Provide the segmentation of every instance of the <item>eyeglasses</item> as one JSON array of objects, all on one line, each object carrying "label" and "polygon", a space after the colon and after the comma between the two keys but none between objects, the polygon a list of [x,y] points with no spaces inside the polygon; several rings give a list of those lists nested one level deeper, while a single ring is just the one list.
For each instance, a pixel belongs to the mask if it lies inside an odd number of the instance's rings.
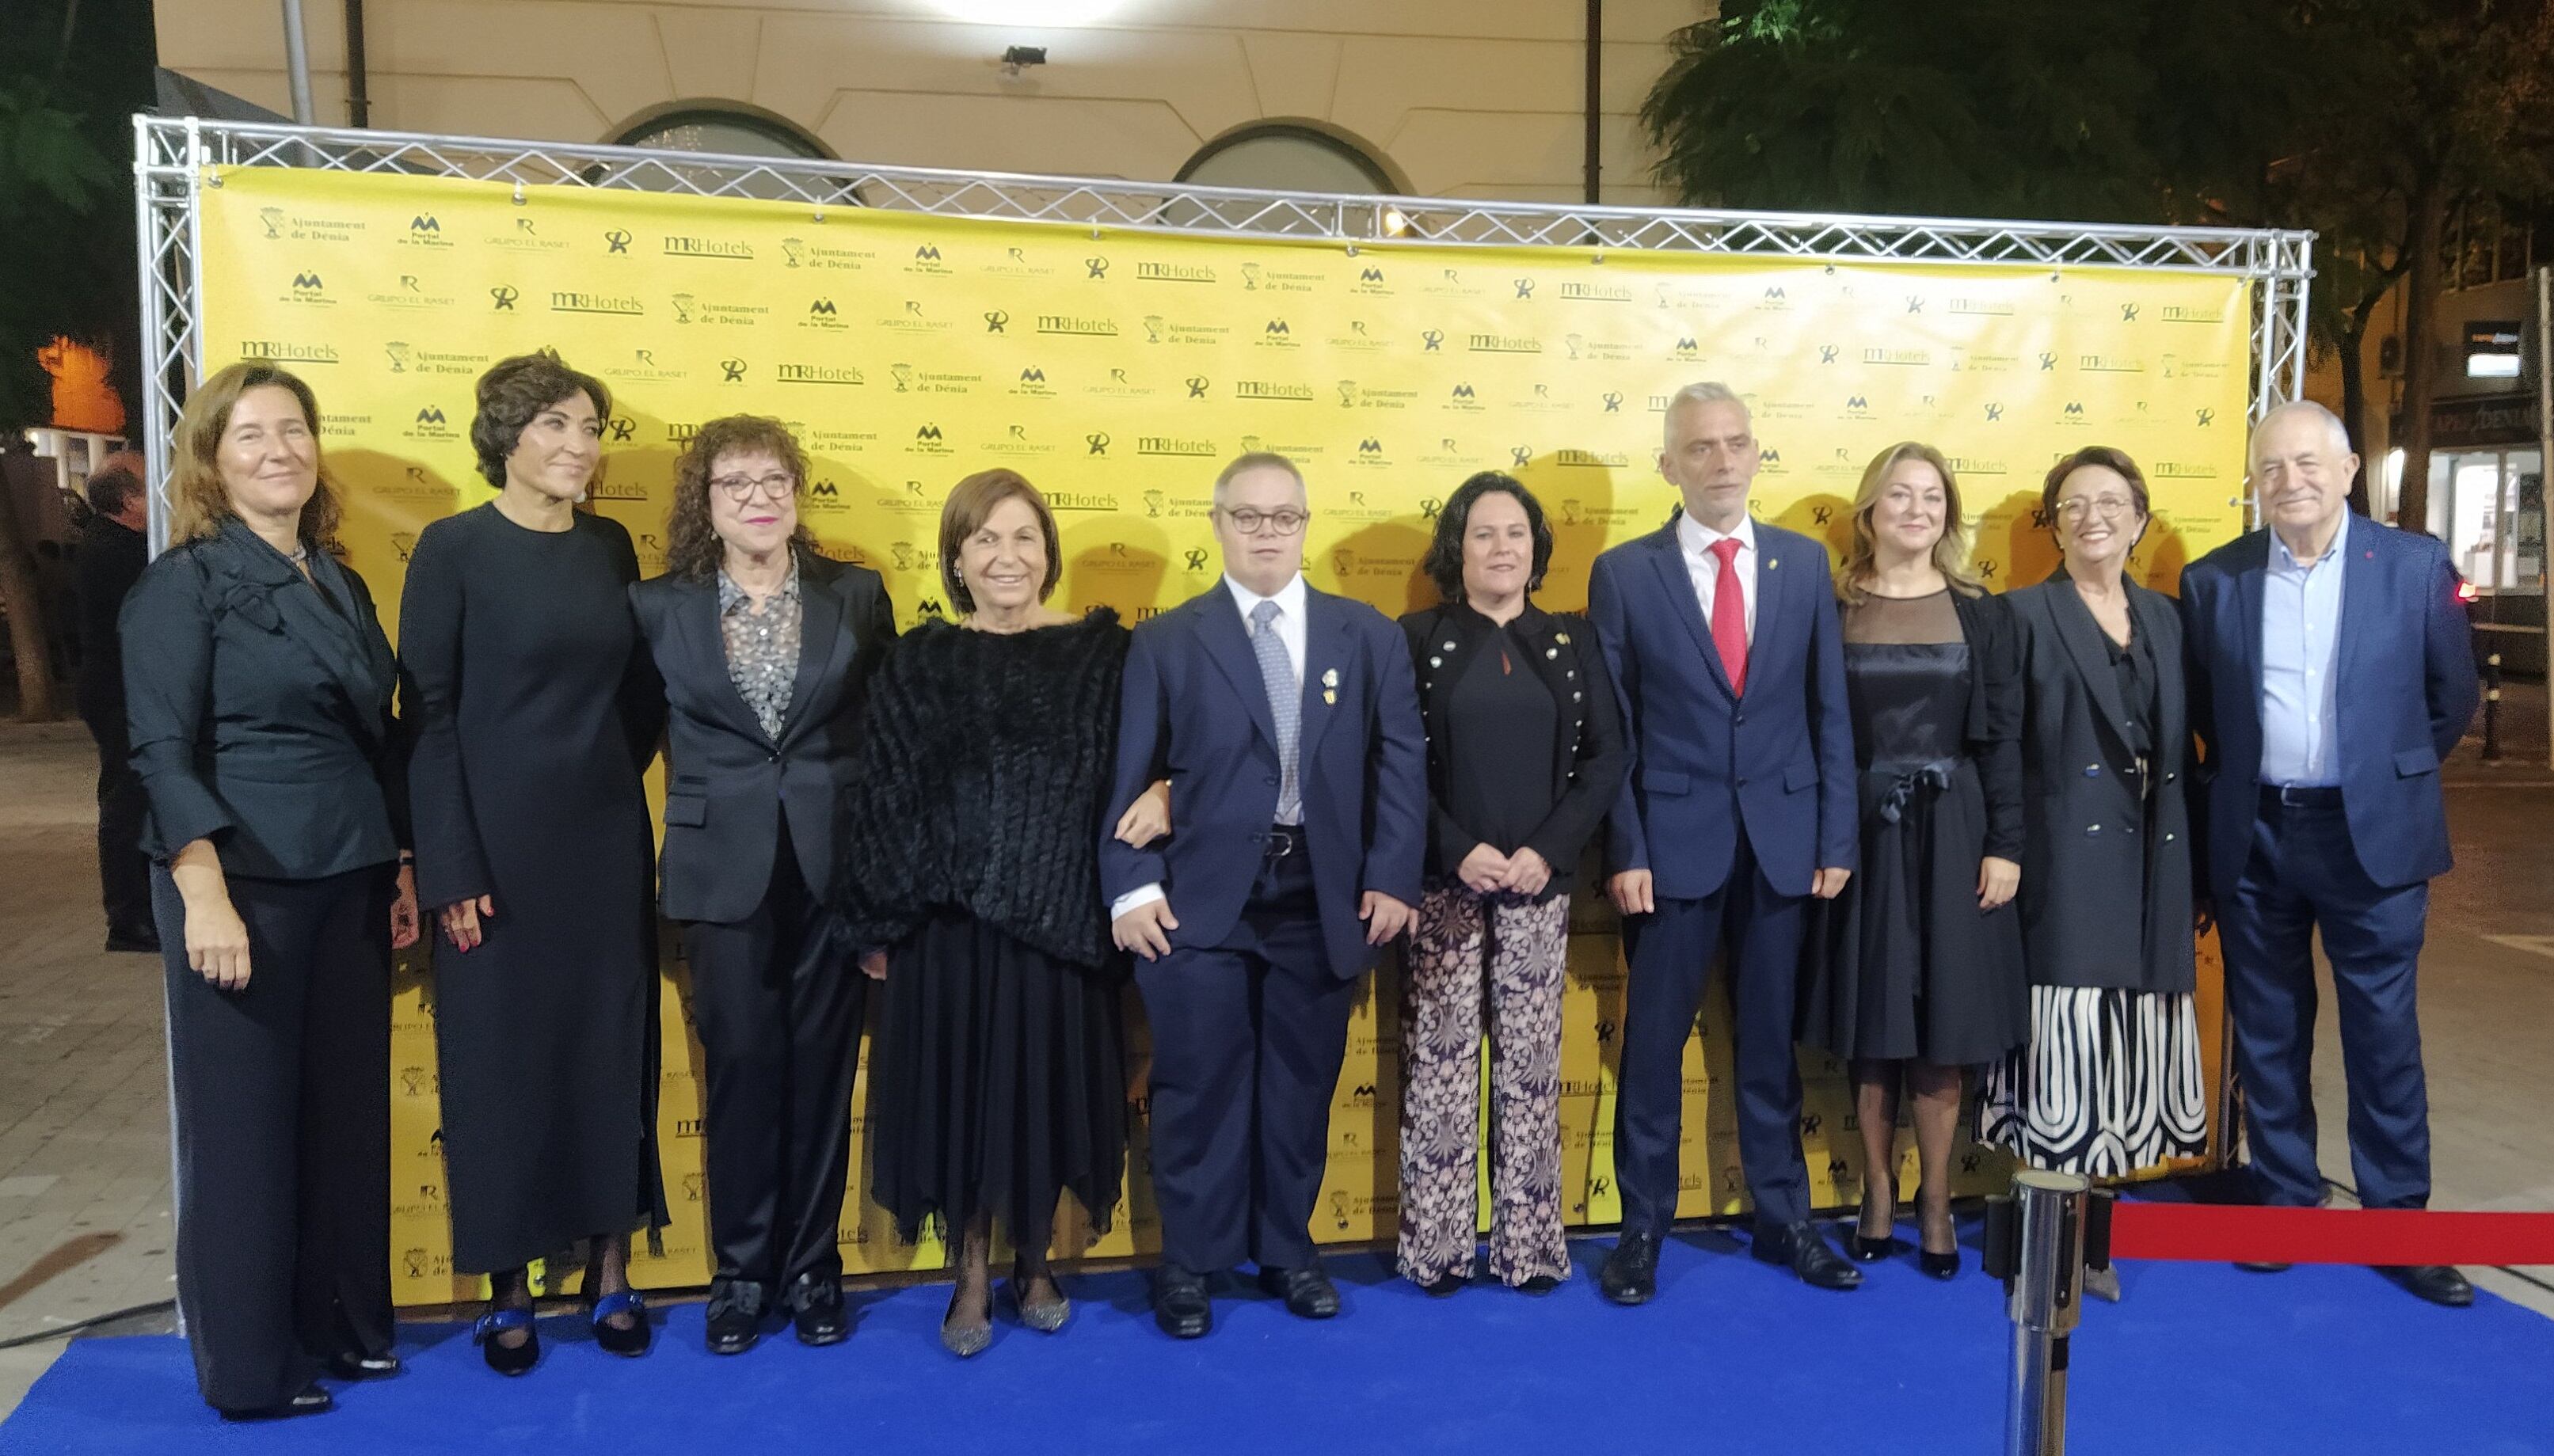
[{"label": "eyeglasses", "polygon": [[1271,531],[1280,536],[1291,536],[1303,531],[1309,520],[1309,512],[1288,508],[1268,512],[1244,507],[1223,510],[1222,513],[1235,529],[1245,535],[1259,535]]},{"label": "eyeglasses", "polygon": [[799,487],[795,476],[784,472],[757,477],[732,475],[713,478],[709,483],[722,491],[731,502],[742,504],[751,500],[759,489],[774,504],[793,497]]},{"label": "eyeglasses", "polygon": [[2130,498],[2118,496],[2078,497],[2060,503],[2057,507],[2057,515],[2070,521],[2081,521],[2089,510],[2106,519],[2119,519],[2133,512],[2137,504]]}]

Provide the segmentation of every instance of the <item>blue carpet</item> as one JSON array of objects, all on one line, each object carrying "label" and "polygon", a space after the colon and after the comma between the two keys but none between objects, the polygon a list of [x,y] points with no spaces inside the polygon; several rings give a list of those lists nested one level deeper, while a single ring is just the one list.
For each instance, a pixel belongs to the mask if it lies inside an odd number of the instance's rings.
[{"label": "blue carpet", "polygon": [[[487,1372],[461,1326],[406,1326],[405,1377],[342,1390],[335,1414],[260,1426],[223,1426],[198,1402],[184,1346],[172,1336],[94,1339],[72,1343],[0,1431],[0,1456],[40,1453],[634,1452],[1207,1453],[1486,1451],[1993,1452],[2001,1438],[2008,1337],[1999,1285],[1970,1272],[1938,1285],[1903,1261],[1877,1267],[1857,1294],[1819,1292],[1744,1256],[1738,1239],[1702,1232],[1669,1242],[1657,1303],[1631,1311],[1604,1305],[1591,1281],[1603,1244],[1575,1245],[1580,1274],[1543,1300],[1479,1285],[1448,1300],[1429,1299],[1369,1256],[1334,1259],[1347,1313],[1330,1325],[1297,1321],[1256,1291],[1219,1300],[1215,1334],[1178,1345],[1153,1329],[1137,1273],[1079,1279],[1074,1322],[1056,1338],[998,1321],[992,1349],[963,1365],[936,1344],[945,1286],[857,1298],[860,1324],[847,1345],[809,1351],[782,1333],[742,1358],[706,1354],[698,1304],[659,1310],[660,1343],[640,1361],[604,1355],[572,1316],[545,1321],[542,1366],[518,1381]],[[2487,1295],[2463,1312],[2426,1306],[2363,1270],[2307,1267],[2273,1278],[2209,1265],[2126,1265],[2124,1303],[2092,1306],[2075,1341],[2069,1449],[2081,1456],[2121,1453],[2455,1453],[2459,1456],[2554,1456],[2554,1321]]]}]

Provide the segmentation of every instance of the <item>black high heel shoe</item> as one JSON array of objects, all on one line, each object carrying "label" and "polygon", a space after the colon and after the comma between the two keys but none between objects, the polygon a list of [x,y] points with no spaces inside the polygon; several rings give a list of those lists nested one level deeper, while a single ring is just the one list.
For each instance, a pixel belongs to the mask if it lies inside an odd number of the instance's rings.
[{"label": "black high heel shoe", "polygon": [[[636,1289],[625,1289],[598,1297],[589,1305],[589,1322],[599,1347],[617,1356],[634,1357],[645,1354],[650,1348],[652,1333],[644,1300]],[[612,1324],[613,1317],[625,1313],[633,1317],[628,1326]]]},{"label": "black high heel shoe", "polygon": [[1956,1246],[1951,1252],[1938,1254],[1930,1251],[1918,1250],[1918,1267],[1921,1273],[1933,1279],[1946,1281],[1956,1278],[1961,1271],[1962,1257]]},{"label": "black high heel shoe", "polygon": [[1892,1235],[1875,1238],[1863,1236],[1857,1228],[1847,1234],[1845,1239],[1846,1251],[1853,1261],[1866,1264],[1884,1261],[1908,1250],[1908,1244]]},{"label": "black high heel shoe", "polygon": [[[481,1346],[484,1360],[492,1370],[510,1377],[519,1376],[530,1370],[539,1359],[539,1340],[533,1311],[527,1308],[500,1307],[491,1309],[479,1317],[473,1328],[473,1341]],[[505,1345],[499,1337],[518,1329],[526,1335],[522,1345]]]}]

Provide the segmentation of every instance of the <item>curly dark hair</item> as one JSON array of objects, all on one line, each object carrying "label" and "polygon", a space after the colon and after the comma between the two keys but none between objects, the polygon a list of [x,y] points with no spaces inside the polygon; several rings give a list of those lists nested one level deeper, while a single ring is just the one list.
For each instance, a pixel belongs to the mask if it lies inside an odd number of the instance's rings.
[{"label": "curly dark hair", "polygon": [[1436,585],[1444,602],[1454,603],[1464,600],[1462,575],[1464,538],[1471,508],[1482,496],[1495,492],[1514,496],[1526,513],[1533,545],[1531,569],[1527,589],[1531,593],[1543,585],[1555,546],[1554,536],[1539,501],[1521,482],[1503,472],[1483,471],[1465,480],[1450,497],[1439,513],[1435,536],[1422,561],[1422,570]]},{"label": "curly dark hair", "polygon": [[477,411],[470,431],[480,473],[493,486],[502,488],[506,480],[506,463],[519,444],[522,433],[540,412],[581,391],[593,401],[598,418],[608,420],[612,413],[609,392],[599,380],[568,367],[553,350],[546,350],[503,359],[484,372],[476,384]]},{"label": "curly dark hair", "polygon": [[[787,426],[776,418],[740,414],[713,419],[700,426],[676,461],[673,494],[667,521],[667,573],[687,581],[706,582],[713,578],[723,558],[724,545],[712,525],[709,493],[712,474],[723,455],[768,453],[783,462],[800,489],[808,479],[808,460]],[[799,554],[821,555],[812,532],[802,519],[792,535],[792,546]]]}]

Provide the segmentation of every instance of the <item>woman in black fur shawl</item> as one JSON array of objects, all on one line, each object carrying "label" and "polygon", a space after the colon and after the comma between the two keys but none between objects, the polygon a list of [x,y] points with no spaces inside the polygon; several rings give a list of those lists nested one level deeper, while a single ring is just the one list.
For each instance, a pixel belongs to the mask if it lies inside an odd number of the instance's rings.
[{"label": "woman in black fur shawl", "polygon": [[[1055,520],[1040,494],[1016,473],[995,470],[962,481],[944,506],[940,537],[942,579],[961,623],[927,620],[893,644],[872,678],[866,738],[846,797],[837,887],[867,973],[885,982],[870,1070],[871,1191],[910,1241],[930,1221],[950,1245],[959,1275],[941,1339],[963,1357],[990,1342],[989,1224],[1000,1215],[1016,1252],[1011,1291],[1023,1324],[1052,1333],[1070,1313],[1046,1258],[1060,1192],[1071,1189],[1097,1228],[1106,1228],[1122,1182],[1126,1130],[1120,961],[1108,940],[1096,848],[1112,765],[1120,678],[1129,635],[1106,607],[1078,618],[1045,608],[1062,570]],[[1167,815],[1158,799],[1127,816]]]}]

